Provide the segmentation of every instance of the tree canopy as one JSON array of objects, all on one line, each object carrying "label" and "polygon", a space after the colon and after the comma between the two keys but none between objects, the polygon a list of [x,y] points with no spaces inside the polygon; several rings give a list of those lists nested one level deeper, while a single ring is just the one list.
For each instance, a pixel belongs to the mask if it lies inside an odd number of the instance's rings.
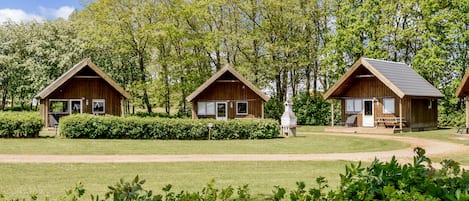
[{"label": "tree canopy", "polygon": [[145,109],[150,113],[154,107],[163,107],[168,114],[175,108],[184,113],[188,108],[185,97],[225,64],[231,64],[249,80],[280,102],[306,91],[326,91],[360,56],[407,63],[421,75],[448,96],[442,102],[443,110],[450,112],[460,109],[461,103],[453,94],[469,64],[469,0],[452,1],[438,0],[402,0],[398,1],[364,0],[284,0],[205,0],[195,1],[173,0],[96,0],[84,6],[83,10],[76,11],[68,20],[59,19],[51,21],[14,23],[8,22],[0,25],[0,106],[4,106],[9,100],[14,104],[29,104],[35,94],[66,70],[85,57],[90,58],[134,96],[131,105]]}]

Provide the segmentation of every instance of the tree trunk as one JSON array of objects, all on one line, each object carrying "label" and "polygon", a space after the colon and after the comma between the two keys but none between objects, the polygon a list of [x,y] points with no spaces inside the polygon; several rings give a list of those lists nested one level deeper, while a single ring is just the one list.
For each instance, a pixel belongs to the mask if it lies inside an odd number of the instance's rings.
[{"label": "tree trunk", "polygon": [[185,81],[184,77],[182,77],[180,78],[181,82],[181,95],[182,93],[181,100],[182,102],[181,103],[183,112],[185,113],[186,111],[186,99],[185,101],[186,97],[185,85]]},{"label": "tree trunk", "polygon": [[4,110],[6,105],[7,91],[8,90],[4,90],[2,96],[2,101],[0,105],[2,111],[3,110]]},{"label": "tree trunk", "polygon": [[138,53],[138,61],[141,73],[141,82],[145,83],[144,84],[143,93],[143,102],[145,105],[149,114],[152,113],[152,109],[147,92],[146,84],[146,76],[144,62],[144,55],[143,55],[140,53]]},{"label": "tree trunk", "polygon": [[169,116],[170,112],[170,94],[169,77],[169,72],[168,67],[165,63],[164,65],[162,65],[164,73],[164,82],[165,96],[164,94],[165,102],[165,111]]},{"label": "tree trunk", "polygon": [[314,65],[313,78],[313,94],[316,95],[317,93],[318,88],[317,83],[318,78],[319,74],[319,63],[316,58],[316,61],[314,61]]},{"label": "tree trunk", "polygon": [[305,75],[306,79],[305,83],[306,87],[306,92],[308,92],[309,94],[311,82],[311,66],[309,65],[307,65],[305,69]]}]

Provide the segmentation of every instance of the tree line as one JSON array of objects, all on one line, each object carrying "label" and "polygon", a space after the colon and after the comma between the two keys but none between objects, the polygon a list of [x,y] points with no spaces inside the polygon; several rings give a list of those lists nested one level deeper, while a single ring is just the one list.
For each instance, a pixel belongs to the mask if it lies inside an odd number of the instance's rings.
[{"label": "tree line", "polygon": [[134,96],[131,105],[143,108],[150,113],[157,107],[163,107],[168,114],[175,108],[184,113],[189,107],[184,99],[212,74],[226,64],[232,65],[257,86],[267,91],[275,101],[282,102],[305,91],[315,93],[325,91],[361,56],[392,61],[405,62],[447,96],[441,103],[442,110],[449,113],[460,109],[462,103],[453,95],[469,63],[469,0],[452,1],[448,0],[282,0],[202,0],[196,1],[174,0],[98,0],[85,5],[82,10],[76,11],[66,20],[60,19],[49,21],[16,23],[8,22],[0,25],[0,106],[4,107],[7,102],[25,107],[30,104],[34,95],[69,68],[84,58],[89,57]]}]

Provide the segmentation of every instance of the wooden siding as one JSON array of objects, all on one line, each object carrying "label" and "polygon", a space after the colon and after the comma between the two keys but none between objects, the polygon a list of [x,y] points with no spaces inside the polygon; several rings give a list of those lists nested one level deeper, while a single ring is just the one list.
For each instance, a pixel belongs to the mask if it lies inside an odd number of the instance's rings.
[{"label": "wooden siding", "polygon": [[[428,128],[432,129],[436,129],[438,127],[437,123],[438,117],[437,107],[438,107],[437,101],[435,98],[434,100],[428,99],[419,99],[415,98],[411,100],[412,109],[411,110],[412,115],[411,118],[411,123],[412,121],[411,128],[413,130],[424,130]],[[431,108],[429,108],[429,105],[431,101]]]},{"label": "wooden siding", "polygon": [[[364,78],[356,78],[350,88],[343,94],[343,98],[341,102],[341,106],[342,110],[341,112],[343,122],[349,114],[345,114],[345,99],[349,98],[368,99],[373,99],[375,100],[373,105],[374,109],[374,115],[375,119],[379,117],[395,117],[399,116],[399,97],[391,90],[387,87],[379,80],[375,77],[368,77]],[[383,114],[383,98],[394,98],[394,110],[395,108],[394,114]],[[407,108],[408,104],[408,99],[404,98],[402,101],[403,106],[402,115],[408,122],[409,117]],[[357,113],[357,125],[361,127],[362,125],[362,113]]]},{"label": "wooden siding", "polygon": [[[60,87],[47,98],[52,99],[79,99],[86,98],[83,102],[83,113],[92,113],[92,99],[105,99],[105,113],[112,115],[121,115],[121,100],[122,96],[107,83],[101,79],[91,79],[73,78]],[[88,105],[86,105],[86,100],[88,100]]]},{"label": "wooden siding", "polygon": [[[237,80],[230,81],[226,79],[228,77],[224,77],[223,81],[216,81],[208,87],[193,100],[192,103],[194,118],[197,118],[197,102],[201,101],[206,102],[227,102],[228,112],[228,119],[253,117],[254,118],[263,118],[263,100],[257,94],[242,83]],[[236,115],[236,105],[237,101],[248,101],[248,115]],[[205,118],[215,118],[215,115],[209,115]]]},{"label": "wooden siding", "polygon": [[[92,103],[93,99],[105,99],[105,114],[120,116],[122,113],[121,101],[123,98],[121,94],[105,81],[103,79],[97,78],[88,79],[82,78],[72,78],[62,85],[57,90],[50,94],[50,96],[43,100],[41,100],[41,115],[44,119],[47,125],[45,126],[50,126],[48,115],[49,99],[78,99],[82,100],[82,113],[92,113]],[[88,99],[88,105],[85,103]]]}]

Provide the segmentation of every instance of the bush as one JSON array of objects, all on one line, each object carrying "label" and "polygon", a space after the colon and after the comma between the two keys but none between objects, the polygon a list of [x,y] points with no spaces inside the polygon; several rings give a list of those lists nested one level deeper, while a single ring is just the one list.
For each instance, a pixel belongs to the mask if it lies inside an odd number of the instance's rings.
[{"label": "bush", "polygon": [[[303,182],[297,183],[297,190],[291,191],[289,195],[290,200],[469,200],[469,172],[462,169],[457,162],[450,160],[443,160],[441,169],[433,169],[431,160],[425,156],[425,150],[415,147],[414,152],[416,153],[411,164],[399,164],[394,157],[388,162],[373,161],[371,165],[367,167],[362,167],[360,163],[357,165],[352,164],[346,167],[345,174],[340,175],[341,181],[338,189],[325,193],[324,190],[327,186],[327,182],[322,176],[315,181],[319,187],[306,190]],[[282,200],[286,195],[286,190],[277,187],[272,198],[278,198],[270,200]]]},{"label": "bush", "polygon": [[280,121],[280,119],[284,111],[284,106],[282,102],[280,101],[279,101],[278,97],[271,97],[264,105],[264,113],[266,118],[274,119]]},{"label": "bush", "polygon": [[40,131],[44,126],[44,124],[38,113],[34,112],[0,112],[0,137],[37,137]]},{"label": "bush", "polygon": [[[318,95],[312,97],[308,92],[303,92],[294,97],[293,102],[293,110],[297,118],[297,124],[302,125],[326,125],[330,124],[331,120],[331,115],[330,108],[331,104]],[[336,114],[335,117],[340,117],[340,110],[335,110]],[[338,118],[335,119],[338,120]]]},{"label": "bush", "polygon": [[100,116],[84,114],[85,115],[72,115],[61,118],[59,128],[61,135],[71,138],[90,138],[127,139],[160,139],[197,140],[208,139],[209,133],[208,123],[213,123],[213,128],[210,129],[210,138],[215,140],[224,139],[267,139],[275,137],[279,135],[279,125],[277,121],[264,119],[246,120],[236,120],[220,121],[204,119],[205,120],[179,119],[175,119],[155,118]]}]

